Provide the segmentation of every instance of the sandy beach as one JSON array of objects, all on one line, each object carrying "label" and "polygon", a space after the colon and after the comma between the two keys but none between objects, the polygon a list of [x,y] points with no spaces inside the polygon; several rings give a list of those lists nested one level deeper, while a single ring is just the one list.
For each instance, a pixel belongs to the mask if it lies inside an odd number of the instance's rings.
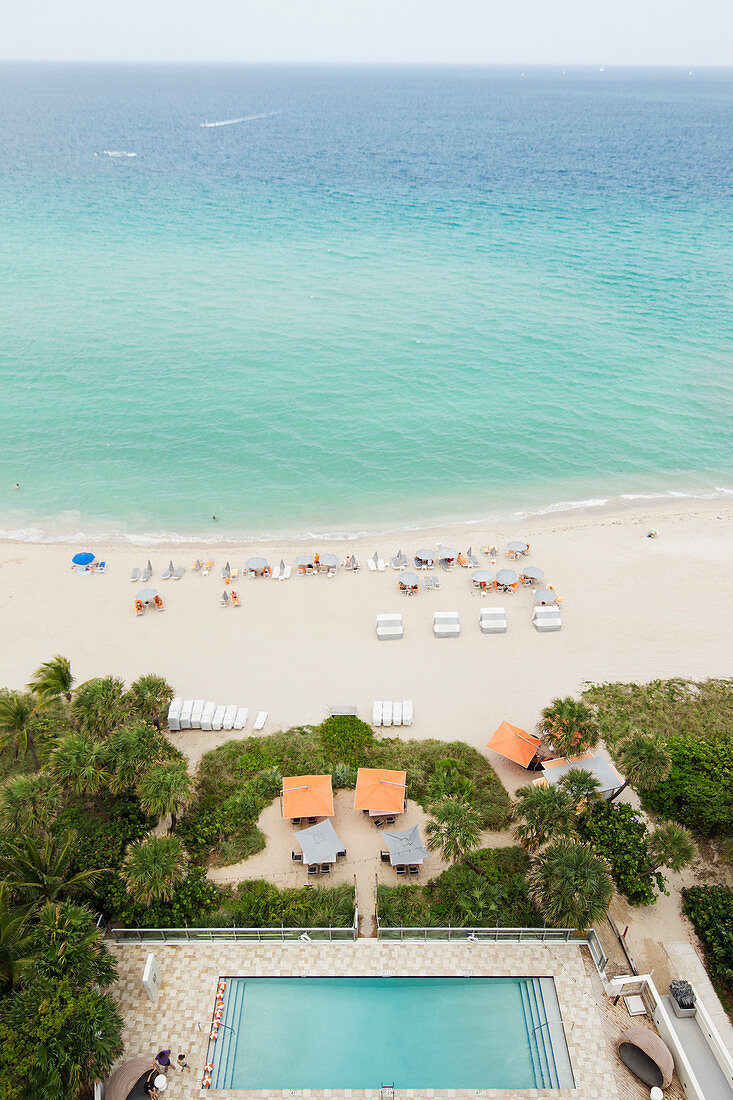
[{"label": "sandy beach", "polygon": [[[502,718],[530,729],[551,697],[579,691],[584,682],[676,676],[699,678],[730,673],[733,505],[718,501],[670,505],[621,514],[591,513],[544,517],[490,531],[465,526],[391,539],[304,546],[217,547],[209,556],[200,546],[171,548],[93,547],[109,563],[107,575],[79,575],[71,569],[70,545],[0,543],[0,597],[4,627],[0,644],[1,684],[19,689],[40,662],[60,652],[70,657],[77,680],[112,673],[130,680],[147,671],[166,676],[180,695],[248,706],[250,733],[255,712],[266,709],[270,716],[264,731],[323,720],[331,706],[355,706],[360,716],[370,721],[374,699],[413,700],[415,719],[409,736],[462,739],[481,749]],[[365,560],[377,550],[383,557],[441,543],[464,550],[494,543],[499,547],[498,567],[508,564],[504,544],[517,536],[530,541],[528,563],[539,565],[562,598],[563,631],[539,635],[532,626],[532,590],[482,597],[471,590],[469,569],[440,574],[442,590],[408,598],[398,593],[396,571],[370,572]],[[220,608],[220,570],[226,559],[241,568],[246,557],[262,552],[270,562],[291,561],[306,549],[358,554],[363,567],[357,575],[292,577],[284,583],[266,579],[241,579],[233,584],[242,598],[240,608]],[[166,610],[135,617],[132,601],[141,585],[129,581],[132,568],[150,558],[155,569],[151,582],[165,599]],[[481,605],[504,605],[509,627],[505,635],[481,635],[477,622]],[[376,640],[375,617],[378,612],[402,612],[405,638],[388,643]],[[459,611],[462,625],[461,638],[436,640],[432,632],[433,611]],[[179,739],[192,758],[231,735],[192,732]],[[521,770],[494,760],[509,789],[525,778]],[[170,557],[188,570],[180,581],[159,579]],[[197,557],[216,560],[208,577],[190,572]],[[660,531],[656,540],[644,537],[650,526]]]}]

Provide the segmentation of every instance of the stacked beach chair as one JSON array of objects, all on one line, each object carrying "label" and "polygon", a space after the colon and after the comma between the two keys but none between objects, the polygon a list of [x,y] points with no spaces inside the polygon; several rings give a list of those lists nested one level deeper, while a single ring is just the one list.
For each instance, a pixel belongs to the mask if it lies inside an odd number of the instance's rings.
[{"label": "stacked beach chair", "polygon": [[412,726],[414,713],[412,701],[395,702],[378,700],[374,702],[373,707],[372,725],[376,727],[405,726]]},{"label": "stacked beach chair", "polygon": [[[184,700],[176,696],[171,702],[168,713],[168,721],[169,729],[174,732],[190,729],[200,729],[204,731],[240,730],[245,728],[249,713],[247,708],[234,705],[222,705],[201,699],[195,700]],[[255,730],[263,729],[268,717],[268,712],[259,712],[254,725]]]}]

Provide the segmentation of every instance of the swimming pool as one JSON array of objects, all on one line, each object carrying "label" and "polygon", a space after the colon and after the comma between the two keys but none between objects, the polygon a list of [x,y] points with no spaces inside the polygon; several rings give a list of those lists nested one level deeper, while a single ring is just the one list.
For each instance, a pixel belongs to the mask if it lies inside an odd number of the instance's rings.
[{"label": "swimming pool", "polygon": [[553,978],[387,978],[343,977],[335,978],[227,978],[223,1018],[213,1050],[212,1086],[219,1089],[316,1089],[377,1088],[386,1083],[400,1088],[573,1088],[574,1084]]}]

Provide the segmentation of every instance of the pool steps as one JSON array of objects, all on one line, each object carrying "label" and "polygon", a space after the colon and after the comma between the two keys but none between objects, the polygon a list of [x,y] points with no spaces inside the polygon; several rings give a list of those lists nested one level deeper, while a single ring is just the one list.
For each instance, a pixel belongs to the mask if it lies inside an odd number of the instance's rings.
[{"label": "pool steps", "polygon": [[541,983],[542,979],[528,978],[520,983],[520,993],[528,1038],[528,1042],[536,1085],[538,1089],[560,1087],[554,1056],[551,1036],[544,1034],[551,1029],[542,1025],[546,1023],[547,1017]]},{"label": "pool steps", "polygon": [[236,1026],[241,1014],[241,1005],[244,994],[246,982],[239,980],[234,983],[229,982],[225,993],[224,1012],[221,1025],[219,1029],[214,1058],[214,1068],[212,1084],[214,1088],[223,1089],[229,1088],[233,1075],[236,1056]]}]

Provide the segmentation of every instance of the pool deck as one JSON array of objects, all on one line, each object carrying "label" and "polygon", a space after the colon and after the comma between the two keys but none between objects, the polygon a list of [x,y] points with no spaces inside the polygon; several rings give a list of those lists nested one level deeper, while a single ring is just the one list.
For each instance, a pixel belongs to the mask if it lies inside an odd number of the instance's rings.
[{"label": "pool deck", "polygon": [[[220,976],[264,977],[353,976],[547,976],[554,977],[576,1083],[575,1090],[426,1090],[395,1089],[396,1100],[415,1097],[486,1098],[490,1100],[532,1100],[543,1097],[565,1100],[648,1100],[648,1090],[633,1078],[614,1057],[613,1038],[629,1023],[612,1011],[586,948],[568,945],[473,945],[450,943],[388,943],[364,939],[349,943],[287,943],[192,945],[119,945],[110,947],[118,961],[119,981],[113,990],[125,1019],[125,1058],[155,1053],[159,1049],[172,1048],[172,1060],[181,1051],[187,1052],[190,1073],[170,1069],[166,1100],[207,1097],[211,1100],[230,1100],[234,1094],[248,1100],[297,1096],[314,1100],[321,1097],[372,1100],[379,1097],[379,1090],[220,1090],[200,1088],[217,983]],[[140,982],[144,964],[151,949],[162,977],[158,1005],[150,1004]],[[674,1083],[666,1098],[675,1096]]]}]

